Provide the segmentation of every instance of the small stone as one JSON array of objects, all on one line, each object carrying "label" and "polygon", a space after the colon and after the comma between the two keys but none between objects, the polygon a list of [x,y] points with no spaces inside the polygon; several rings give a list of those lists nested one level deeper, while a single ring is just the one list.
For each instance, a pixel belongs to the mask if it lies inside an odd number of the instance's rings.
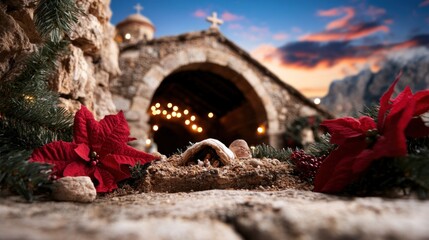
[{"label": "small stone", "polygon": [[236,158],[240,158],[238,159],[245,158],[251,158],[252,156],[250,149],[246,141],[241,139],[237,139],[230,144],[229,149],[235,154]]},{"label": "small stone", "polygon": [[259,167],[263,164],[262,163],[260,160],[256,159],[250,159],[249,161],[250,165],[252,165],[254,167]]},{"label": "small stone", "polygon": [[62,201],[85,202],[89,203],[94,201],[96,197],[96,190],[90,178],[86,176],[81,176],[77,177],[64,177],[54,182],[52,189],[52,196],[55,200]]}]

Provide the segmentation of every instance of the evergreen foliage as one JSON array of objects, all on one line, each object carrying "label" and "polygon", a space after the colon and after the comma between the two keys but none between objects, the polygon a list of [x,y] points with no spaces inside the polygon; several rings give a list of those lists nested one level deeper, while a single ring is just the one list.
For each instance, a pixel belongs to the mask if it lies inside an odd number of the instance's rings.
[{"label": "evergreen foliage", "polygon": [[32,200],[34,191],[50,183],[49,177],[50,165],[27,162],[33,149],[56,140],[71,140],[73,117],[63,109],[58,106],[58,94],[50,90],[48,81],[55,69],[58,57],[63,54],[68,43],[62,39],[65,34],[70,31],[72,26],[77,20],[76,16],[79,12],[73,0],[40,0],[35,12],[35,24],[41,35],[45,40],[43,44],[26,59],[24,69],[14,80],[0,83],[0,188],[7,188],[20,194],[28,200]]},{"label": "evergreen foliage", "polygon": [[286,161],[290,163],[289,159],[291,154],[292,154],[292,150],[289,148],[285,149],[283,148],[279,150],[269,145],[263,144],[259,145],[258,145],[251,149],[252,153],[252,157],[257,158],[268,158],[277,159],[281,161]]}]

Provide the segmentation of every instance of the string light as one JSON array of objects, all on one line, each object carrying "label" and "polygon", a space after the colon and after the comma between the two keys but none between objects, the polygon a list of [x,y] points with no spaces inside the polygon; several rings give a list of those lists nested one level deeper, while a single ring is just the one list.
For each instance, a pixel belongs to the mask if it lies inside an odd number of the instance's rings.
[{"label": "string light", "polygon": [[151,109],[152,111],[156,111],[156,107],[154,106],[152,106]]},{"label": "string light", "polygon": [[193,124],[192,127],[193,130],[196,130],[197,129],[197,125],[195,124]]},{"label": "string light", "polygon": [[178,111],[178,107],[177,106],[173,106],[173,111]]},{"label": "string light", "polygon": [[182,114],[180,112],[178,113],[177,114],[177,118],[181,118]]},{"label": "string light", "polygon": [[145,143],[146,143],[147,146],[150,146],[152,142],[151,139],[146,139]]},{"label": "string light", "polygon": [[171,116],[172,114],[172,117],[176,117],[177,115],[177,113],[176,112],[172,112]]},{"label": "string light", "polygon": [[215,115],[211,112],[209,112],[208,115],[209,118],[213,118],[214,116]]},{"label": "string light", "polygon": [[189,110],[186,109],[183,111],[184,115],[188,115],[189,114]]},{"label": "string light", "polygon": [[153,131],[158,131],[159,128],[158,125],[153,125],[153,128],[152,126]]},{"label": "string light", "polygon": [[165,110],[163,110],[162,113],[163,115],[167,115],[167,111]]},{"label": "string light", "polygon": [[191,124],[190,123],[190,120],[186,120],[185,123],[187,125]]},{"label": "string light", "polygon": [[193,114],[190,118],[191,121],[195,121],[196,119],[196,118]]},{"label": "string light", "polygon": [[131,38],[131,34],[130,33],[126,33],[125,36],[124,36],[126,40],[130,40]]},{"label": "string light", "polygon": [[257,133],[260,134],[266,133],[265,132],[265,127],[263,126],[259,126],[257,129]]},{"label": "string light", "polygon": [[155,106],[156,108],[160,108],[160,103],[156,103]]},{"label": "string light", "polygon": [[167,119],[171,119],[172,116],[169,114],[166,116]]},{"label": "string light", "polygon": [[167,106],[168,108],[172,108],[173,104],[172,106],[172,103],[168,103]]},{"label": "string light", "polygon": [[203,131],[202,127],[198,127],[197,131],[200,133]]},{"label": "string light", "polygon": [[157,115],[160,115],[161,114],[161,110],[158,109],[156,112]]}]

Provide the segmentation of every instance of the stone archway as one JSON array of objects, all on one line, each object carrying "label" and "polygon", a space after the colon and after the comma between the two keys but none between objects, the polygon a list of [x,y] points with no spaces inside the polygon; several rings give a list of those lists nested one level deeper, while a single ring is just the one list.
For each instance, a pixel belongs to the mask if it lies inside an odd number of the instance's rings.
[{"label": "stone archway", "polygon": [[[229,81],[234,84],[244,96],[253,110],[258,114],[254,115],[260,119],[257,120],[266,126],[266,141],[276,147],[276,142],[275,135],[278,131],[279,125],[276,111],[269,95],[264,87],[261,80],[253,70],[241,59],[233,55],[225,53],[221,51],[207,48],[193,48],[176,52],[168,55],[152,66],[149,71],[145,74],[142,80],[144,84],[140,92],[144,92],[145,101],[141,101],[142,96],[136,95],[133,101],[132,105],[139,105],[137,106],[130,106],[134,109],[138,108],[145,112],[140,115],[143,116],[150,112],[151,103],[156,91],[167,77],[179,72],[196,71],[203,71],[215,74]],[[142,117],[137,125],[147,131],[143,137],[142,132],[136,129],[131,126],[131,134],[140,138],[146,138],[150,131],[148,117]]]}]

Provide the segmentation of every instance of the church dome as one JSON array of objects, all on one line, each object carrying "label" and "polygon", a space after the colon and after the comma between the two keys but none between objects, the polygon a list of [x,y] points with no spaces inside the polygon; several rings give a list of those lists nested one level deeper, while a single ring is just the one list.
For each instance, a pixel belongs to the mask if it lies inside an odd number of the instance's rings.
[{"label": "church dome", "polygon": [[138,13],[129,16],[122,21],[118,23],[116,27],[117,33],[116,40],[119,42],[137,42],[143,40],[152,40],[155,32],[155,28],[152,22],[148,18]]}]

